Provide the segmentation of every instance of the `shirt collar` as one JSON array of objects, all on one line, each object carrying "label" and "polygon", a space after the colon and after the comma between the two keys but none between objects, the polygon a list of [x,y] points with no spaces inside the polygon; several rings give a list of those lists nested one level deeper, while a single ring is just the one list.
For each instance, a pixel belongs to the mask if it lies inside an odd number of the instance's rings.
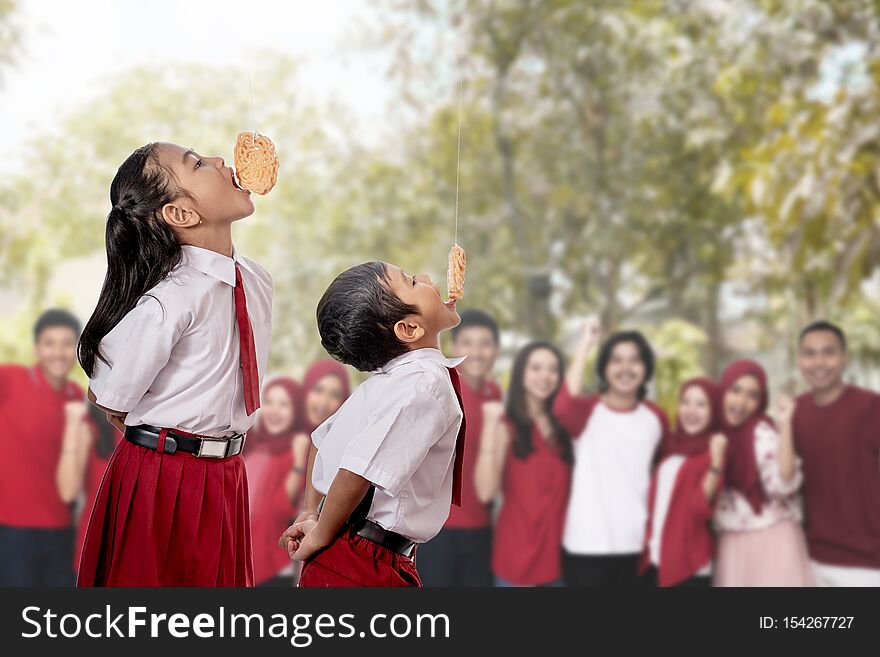
[{"label": "shirt collar", "polygon": [[236,281],[235,272],[236,263],[242,264],[240,257],[234,248],[231,258],[210,250],[190,245],[182,245],[183,258],[181,262],[205,274],[213,277],[233,287]]},{"label": "shirt collar", "polygon": [[451,368],[455,368],[464,361],[466,357],[454,358],[447,358],[439,349],[431,348],[422,348],[409,351],[393,359],[387,363],[377,371],[383,373],[387,373],[393,369],[407,363],[419,361],[431,361],[441,363],[446,367]]}]

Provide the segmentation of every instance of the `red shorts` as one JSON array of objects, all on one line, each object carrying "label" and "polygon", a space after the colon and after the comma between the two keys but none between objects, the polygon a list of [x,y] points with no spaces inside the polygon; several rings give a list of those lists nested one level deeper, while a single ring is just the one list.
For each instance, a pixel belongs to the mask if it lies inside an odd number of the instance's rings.
[{"label": "red shorts", "polygon": [[422,587],[421,580],[416,569],[414,558],[403,556],[361,536],[351,535],[347,530],[328,547],[320,552],[311,559],[305,562],[299,582],[299,587]]}]

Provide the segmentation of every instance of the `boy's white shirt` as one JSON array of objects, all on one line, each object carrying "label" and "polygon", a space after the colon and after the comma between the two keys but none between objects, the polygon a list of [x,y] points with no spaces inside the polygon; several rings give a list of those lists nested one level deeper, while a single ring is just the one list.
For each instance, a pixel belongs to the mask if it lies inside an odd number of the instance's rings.
[{"label": "boy's white shirt", "polygon": [[364,477],[377,487],[367,518],[388,530],[396,532],[418,543],[429,541],[438,533],[448,516],[451,500],[455,447],[463,416],[447,368],[457,367],[465,358],[448,359],[437,349],[427,348],[410,351],[392,360],[361,384],[339,410],[312,433],[313,444],[319,450],[313,466],[312,483],[324,495],[341,467]]},{"label": "boy's white shirt", "polygon": [[231,258],[206,249],[184,245],[181,261],[167,277],[140,299],[137,304],[102,340],[100,350],[109,363],[96,359],[90,386],[100,406],[127,413],[126,425],[146,424],[210,436],[223,436],[248,431],[257,416],[245,412],[238,331],[234,306],[235,264],[239,265],[254,337],[259,376],[262,382],[270,345],[273,293],[271,276],[260,265],[234,252]]}]

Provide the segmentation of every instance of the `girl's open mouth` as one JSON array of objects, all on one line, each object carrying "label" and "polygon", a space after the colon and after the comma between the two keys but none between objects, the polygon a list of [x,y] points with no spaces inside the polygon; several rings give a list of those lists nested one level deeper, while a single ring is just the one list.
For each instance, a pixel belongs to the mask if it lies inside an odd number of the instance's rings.
[{"label": "girl's open mouth", "polygon": [[238,182],[236,174],[234,170],[230,168],[230,173],[231,177],[232,185],[238,190],[245,193],[250,194],[250,191],[243,188],[241,186]]}]

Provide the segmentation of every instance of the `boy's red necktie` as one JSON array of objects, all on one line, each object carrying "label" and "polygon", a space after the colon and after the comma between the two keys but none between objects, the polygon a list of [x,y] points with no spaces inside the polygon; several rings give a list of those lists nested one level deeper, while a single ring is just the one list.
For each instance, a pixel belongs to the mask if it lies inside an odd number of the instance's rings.
[{"label": "boy's red necktie", "polygon": [[236,319],[239,331],[240,353],[240,364],[242,369],[245,407],[248,415],[254,413],[260,406],[259,379],[253,333],[247,309],[246,299],[240,270],[237,263],[235,269],[236,284],[234,290]]},{"label": "boy's red necktie", "polygon": [[450,376],[457,399],[462,410],[462,422],[457,436],[453,476],[452,504],[460,508],[461,506],[461,487],[466,425],[465,421],[464,410],[461,393],[461,386],[458,371],[454,368],[446,368],[450,371]]}]

